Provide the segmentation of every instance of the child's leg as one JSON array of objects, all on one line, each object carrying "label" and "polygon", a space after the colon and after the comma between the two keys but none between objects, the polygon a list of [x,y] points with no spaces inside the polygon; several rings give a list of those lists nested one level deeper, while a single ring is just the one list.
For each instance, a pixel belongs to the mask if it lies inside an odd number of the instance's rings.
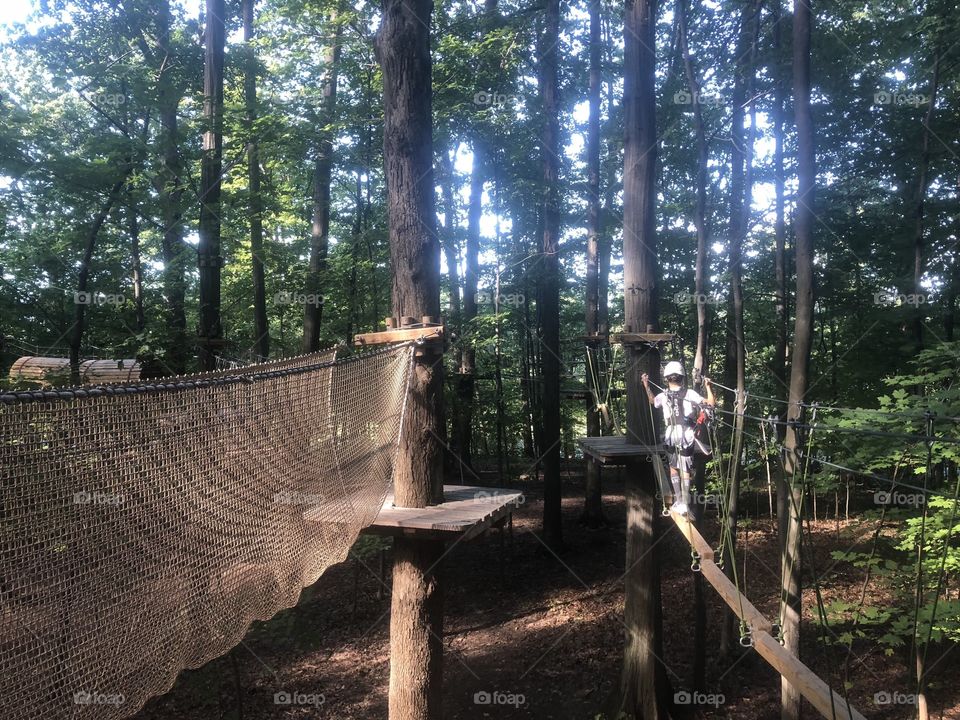
[{"label": "child's leg", "polygon": [[673,503],[678,503],[683,501],[682,485],[679,467],[680,463],[680,458],[678,453],[672,453],[670,459],[670,478],[673,491]]}]

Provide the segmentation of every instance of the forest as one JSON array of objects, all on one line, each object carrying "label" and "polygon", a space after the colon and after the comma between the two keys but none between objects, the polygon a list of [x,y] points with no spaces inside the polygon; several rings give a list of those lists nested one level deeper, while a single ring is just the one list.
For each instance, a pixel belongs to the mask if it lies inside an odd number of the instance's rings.
[{"label": "forest", "polygon": [[[458,485],[514,492],[503,520],[470,543],[353,534],[349,552],[275,616],[258,617],[227,653],[190,665],[142,707],[72,708],[62,717],[210,718],[590,718],[783,717],[959,718],[960,635],[960,339],[954,339],[960,272],[960,12],[948,0],[792,0],[569,0],[438,2],[413,0],[15,0],[0,10],[0,401],[0,511],[0,628],[19,626],[17,566],[3,564],[45,532],[22,531],[21,448],[37,453],[68,436],[17,419],[15,407],[50,390],[215,373],[228,378],[247,367],[335,349],[341,358],[401,327],[419,329],[404,402],[377,394],[389,371],[351,399],[369,429],[402,405],[393,493],[397,507],[440,505],[444,489]],[[669,447],[669,401],[675,376],[702,401],[703,443],[686,468]],[[0,638],[0,667],[11,668],[14,642]],[[442,327],[442,350],[422,333]],[[228,440],[203,452],[230,455]]]}]

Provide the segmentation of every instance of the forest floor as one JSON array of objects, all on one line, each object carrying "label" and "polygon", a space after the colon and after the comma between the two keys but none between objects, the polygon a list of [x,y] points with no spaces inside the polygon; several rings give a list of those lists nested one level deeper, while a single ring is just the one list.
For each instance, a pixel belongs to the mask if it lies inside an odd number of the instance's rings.
[{"label": "forest floor", "polygon": [[[541,484],[531,479],[512,484],[524,493],[525,501],[515,514],[512,538],[495,531],[450,549],[444,568],[446,583],[444,697],[445,718],[522,718],[583,720],[596,718],[617,681],[623,644],[624,495],[622,470],[604,470],[604,508],[610,527],[591,531],[577,523],[582,507],[582,465],[570,464],[564,478],[564,532],[567,549],[555,557],[540,540]],[[136,717],[140,720],[188,719],[335,718],[342,720],[386,718],[389,671],[389,585],[378,578],[380,540],[362,537],[350,560],[332,568],[301,596],[299,605],[251,628],[241,646],[199,669],[182,673],[171,692],[150,702]],[[678,717],[761,719],[779,717],[779,677],[752,649],[723,659],[718,654],[721,601],[708,585],[708,691],[699,705],[678,706]],[[693,638],[693,583],[688,546],[669,520],[666,536],[658,547],[663,568],[664,659],[675,693],[690,687]],[[851,703],[868,718],[910,718],[913,705],[877,703],[885,692],[896,702],[911,693],[905,651],[888,657],[879,646],[863,640],[850,658]],[[741,502],[746,530],[740,536],[741,587],[767,618],[776,619],[779,576],[776,534],[763,497]],[[825,604],[835,600],[858,602],[864,571],[832,560],[830,552],[869,542],[873,526],[831,519],[812,523],[814,559]],[[813,615],[817,600],[812,588],[804,593],[804,661],[837,689],[846,651],[817,641]],[[935,670],[930,698],[931,718],[960,718],[960,690],[952,681],[960,667],[960,655],[947,651]],[[301,706],[275,704],[276,693],[300,694]],[[478,693],[496,693],[497,704],[477,704]],[[716,519],[707,525],[707,539],[716,542]],[[930,652],[932,666],[942,650]],[[483,474],[494,486],[496,474]]]}]

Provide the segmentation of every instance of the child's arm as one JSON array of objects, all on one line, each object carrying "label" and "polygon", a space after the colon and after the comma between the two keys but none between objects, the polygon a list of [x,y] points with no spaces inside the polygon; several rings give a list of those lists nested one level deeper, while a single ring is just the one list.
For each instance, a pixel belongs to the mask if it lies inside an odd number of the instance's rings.
[{"label": "child's arm", "polygon": [[712,383],[710,379],[704,376],[703,380],[705,393],[706,393],[705,404],[711,407],[715,407],[715,398],[712,387]]},{"label": "child's arm", "polygon": [[655,397],[650,388],[649,383],[649,377],[647,373],[643,373],[641,379],[650,405],[655,405]]}]

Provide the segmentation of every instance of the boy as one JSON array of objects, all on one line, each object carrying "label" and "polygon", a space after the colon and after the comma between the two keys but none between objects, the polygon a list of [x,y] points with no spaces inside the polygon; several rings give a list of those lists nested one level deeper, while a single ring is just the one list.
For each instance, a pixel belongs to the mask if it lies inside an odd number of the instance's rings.
[{"label": "boy", "polygon": [[649,401],[655,408],[662,408],[665,424],[664,443],[671,448],[669,459],[671,481],[674,491],[674,501],[670,509],[682,515],[688,512],[689,485],[695,441],[695,425],[699,406],[704,405],[710,408],[716,406],[710,378],[703,377],[706,399],[691,389],[684,389],[684,369],[679,361],[669,361],[663,370],[668,390],[654,396],[650,388],[648,375],[644,372],[642,380]]}]

